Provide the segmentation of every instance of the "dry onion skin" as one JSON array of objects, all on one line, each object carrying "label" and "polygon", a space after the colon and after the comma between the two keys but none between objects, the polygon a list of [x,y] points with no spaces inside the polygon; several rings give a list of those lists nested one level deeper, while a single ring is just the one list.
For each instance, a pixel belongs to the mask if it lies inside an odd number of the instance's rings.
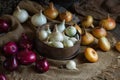
[{"label": "dry onion skin", "polygon": [[44,10],[44,15],[49,18],[53,20],[54,19],[56,19],[59,13],[57,9],[55,8],[53,3],[52,2],[50,3],[48,8]]},{"label": "dry onion skin", "polygon": [[97,38],[99,38],[107,36],[107,31],[102,27],[95,27],[92,31],[93,36]]},{"label": "dry onion skin", "polygon": [[116,43],[115,46],[116,50],[120,52],[120,41]]},{"label": "dry onion skin", "polygon": [[82,22],[82,27],[86,27],[86,28],[90,27],[94,28],[93,21],[93,17],[89,15],[85,17]]},{"label": "dry onion skin", "polygon": [[95,41],[93,40],[95,40],[93,35],[88,32],[86,32],[83,36],[82,34],[81,43],[83,45],[89,45]]},{"label": "dry onion skin", "polygon": [[76,30],[80,33],[78,34],[82,34],[82,30],[78,24],[75,24],[75,26]]},{"label": "dry onion skin", "polygon": [[60,12],[59,17],[61,21],[65,20],[65,22],[70,22],[72,20],[73,16],[71,12],[67,11],[61,13]]},{"label": "dry onion skin", "polygon": [[110,51],[111,47],[110,43],[106,37],[103,37],[98,40],[98,45],[101,50],[106,51],[104,52]]},{"label": "dry onion skin", "polygon": [[116,23],[115,20],[108,15],[108,18],[101,20],[99,24],[101,26],[107,30],[112,30],[116,27]]}]

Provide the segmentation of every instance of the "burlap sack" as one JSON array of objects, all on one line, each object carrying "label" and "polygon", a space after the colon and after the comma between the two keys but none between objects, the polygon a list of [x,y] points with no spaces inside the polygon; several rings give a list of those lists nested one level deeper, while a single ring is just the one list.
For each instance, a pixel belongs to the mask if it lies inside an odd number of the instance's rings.
[{"label": "burlap sack", "polygon": [[120,19],[120,0],[80,0],[80,1],[75,3],[74,5],[74,9],[77,14],[78,12],[78,14],[81,18],[87,15],[90,15],[94,17],[94,19],[99,20],[100,20],[107,17],[108,14],[110,14],[110,16],[117,20],[119,23]]},{"label": "burlap sack", "polygon": [[28,14],[34,15],[32,14],[38,13],[41,11],[39,10],[44,10],[44,9],[40,4],[33,1],[26,0],[22,0],[18,5],[19,7],[28,11],[30,13]]},{"label": "burlap sack", "polygon": [[10,41],[18,41],[21,35],[24,31],[23,27],[22,26],[13,16],[9,15],[5,15],[1,17],[0,18],[3,19],[4,19],[11,23],[10,27],[11,27],[10,31],[1,35],[0,36],[0,47],[1,47],[6,43]]}]

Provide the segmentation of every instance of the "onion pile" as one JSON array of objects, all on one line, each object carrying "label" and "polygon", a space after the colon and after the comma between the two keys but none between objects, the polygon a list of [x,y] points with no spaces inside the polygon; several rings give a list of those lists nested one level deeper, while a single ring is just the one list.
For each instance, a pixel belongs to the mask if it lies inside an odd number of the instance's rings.
[{"label": "onion pile", "polygon": [[55,25],[53,30],[50,30],[50,27],[49,30],[51,32],[49,35],[46,29],[42,29],[38,32],[38,36],[41,41],[48,45],[53,47],[60,48],[70,47],[74,46],[79,39],[76,38],[77,32],[76,28],[74,27],[76,26],[70,26],[66,27],[64,21],[63,19],[63,22],[60,23],[59,26]]},{"label": "onion pile", "polygon": [[[3,51],[5,55],[6,58],[4,62],[3,61],[3,66],[6,70],[11,71],[17,70],[20,64],[21,65],[29,65],[33,63],[36,63],[37,69],[38,70],[41,72],[45,72],[49,70],[49,64],[46,59],[41,60],[37,60],[37,56],[35,52],[33,50],[32,44],[33,46],[33,44],[25,33],[23,33],[20,39],[19,46],[14,42],[10,42],[6,43],[3,47]],[[0,76],[0,79],[4,78],[1,74]]]}]

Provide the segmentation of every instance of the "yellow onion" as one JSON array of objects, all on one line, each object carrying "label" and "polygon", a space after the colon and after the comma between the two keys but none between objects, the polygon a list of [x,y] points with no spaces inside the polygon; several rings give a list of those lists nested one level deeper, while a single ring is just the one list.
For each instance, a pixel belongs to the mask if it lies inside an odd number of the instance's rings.
[{"label": "yellow onion", "polygon": [[115,45],[116,50],[120,52],[120,42],[117,42]]},{"label": "yellow onion", "polygon": [[55,19],[58,15],[58,10],[55,8],[53,3],[52,2],[50,3],[48,8],[44,10],[44,15],[49,18],[51,19]]},{"label": "yellow onion", "polygon": [[61,13],[60,12],[59,17],[61,21],[65,20],[66,22],[70,22],[71,21],[73,17],[71,12],[67,11]]},{"label": "yellow onion", "polygon": [[58,15],[58,10],[55,8],[53,3],[52,2],[50,3],[48,8],[44,10],[44,15],[49,18],[51,19],[55,19]]},{"label": "yellow onion", "polygon": [[106,37],[101,37],[98,41],[99,48],[104,51],[108,51],[112,48],[111,47],[110,43]]},{"label": "yellow onion", "polygon": [[76,29],[79,33],[80,34],[82,34],[82,30],[78,24],[76,24],[74,25]]},{"label": "yellow onion", "polygon": [[101,26],[107,30],[112,30],[116,27],[116,23],[114,19],[110,18],[109,14],[108,17],[108,18],[101,20],[99,24]]},{"label": "yellow onion", "polygon": [[102,27],[95,27],[92,31],[93,36],[97,38],[99,38],[107,36],[107,31]]},{"label": "yellow onion", "polygon": [[94,42],[94,38],[93,35],[88,32],[86,32],[83,36],[82,34],[81,43],[83,45],[88,45]]},{"label": "yellow onion", "polygon": [[93,17],[89,15],[90,16],[87,16],[83,19],[82,24],[82,26],[87,28],[90,27],[94,27],[93,22]]}]

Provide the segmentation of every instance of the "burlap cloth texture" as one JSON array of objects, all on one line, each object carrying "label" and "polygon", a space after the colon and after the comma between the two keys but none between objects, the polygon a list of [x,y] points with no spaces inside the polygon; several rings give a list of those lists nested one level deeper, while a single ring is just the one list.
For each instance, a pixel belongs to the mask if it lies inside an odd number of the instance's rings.
[{"label": "burlap cloth texture", "polygon": [[21,36],[21,35],[24,31],[24,30],[22,26],[18,20],[16,20],[16,18],[10,15],[4,15],[0,17],[0,19],[3,19],[9,22],[10,24],[10,31],[9,31],[6,33],[0,35],[0,47],[4,45],[6,43],[10,41],[18,41]]},{"label": "burlap cloth texture", "polygon": [[80,0],[80,1],[75,3],[74,5],[74,9],[76,13],[78,13],[81,18],[82,18],[87,15],[90,15],[94,17],[94,19],[99,20],[100,20],[107,17],[108,14],[110,14],[110,16],[114,18],[115,20],[116,18],[116,21],[120,22],[120,10],[119,12],[120,8],[120,0]]},{"label": "burlap cloth texture", "polygon": [[[99,74],[111,64],[114,59],[115,56],[113,55],[116,53],[118,53],[113,50],[113,46],[116,42],[115,38],[110,34],[112,33],[107,33],[109,34],[108,38],[111,44],[112,48],[109,52],[104,52],[102,51],[98,48],[96,48],[96,50],[98,53],[99,57],[99,61],[95,63],[90,63],[85,60],[84,55],[84,51],[86,47],[85,46],[81,46],[80,48],[80,52],[79,54],[76,58],[72,59],[75,60],[77,64],[77,68],[80,70],[69,70],[63,67],[62,69],[61,66],[64,65],[65,65],[68,60],[64,60],[60,61],[61,60],[56,60],[48,59],[50,66],[50,70],[48,72],[41,74],[38,73],[34,71],[33,65],[35,64],[28,66],[20,66],[18,70],[10,73],[8,75],[7,73],[7,78],[8,76],[9,80],[86,80],[92,77],[97,75],[98,74]],[[41,8],[40,4],[26,0],[25,1],[21,1],[19,4],[20,8],[22,8],[26,9],[29,13],[29,14],[33,14],[39,12]],[[24,28],[24,25],[29,27],[29,24],[28,26],[26,23],[24,24],[23,25]],[[97,41],[96,39],[95,45],[97,45]]]}]

